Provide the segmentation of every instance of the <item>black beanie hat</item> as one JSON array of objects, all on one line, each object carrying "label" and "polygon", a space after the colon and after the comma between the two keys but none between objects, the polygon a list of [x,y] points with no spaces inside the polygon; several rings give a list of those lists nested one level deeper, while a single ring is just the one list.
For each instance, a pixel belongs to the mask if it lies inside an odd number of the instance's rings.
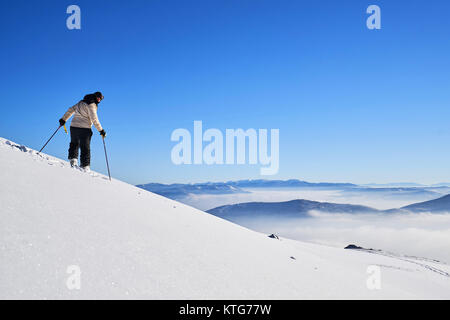
[{"label": "black beanie hat", "polygon": [[100,92],[96,92],[94,93],[95,97],[102,99],[104,99],[104,97],[102,93]]}]

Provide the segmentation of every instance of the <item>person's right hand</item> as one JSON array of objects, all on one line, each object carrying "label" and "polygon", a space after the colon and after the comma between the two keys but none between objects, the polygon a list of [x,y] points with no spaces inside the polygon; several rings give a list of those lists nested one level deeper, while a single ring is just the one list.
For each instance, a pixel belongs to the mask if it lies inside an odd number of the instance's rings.
[{"label": "person's right hand", "polygon": [[61,119],[59,120],[60,126],[64,126],[66,122],[65,120]]},{"label": "person's right hand", "polygon": [[101,130],[103,131],[100,131],[100,135],[104,138],[106,137],[106,133],[105,130]]}]

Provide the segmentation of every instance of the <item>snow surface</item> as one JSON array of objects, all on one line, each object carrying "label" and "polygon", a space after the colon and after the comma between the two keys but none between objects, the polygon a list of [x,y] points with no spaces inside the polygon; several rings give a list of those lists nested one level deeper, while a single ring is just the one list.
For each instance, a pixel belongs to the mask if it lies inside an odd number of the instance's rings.
[{"label": "snow surface", "polygon": [[[95,172],[86,173],[70,168],[68,162],[43,154],[4,139],[0,138],[0,299],[284,299],[450,299],[450,266],[431,260],[400,256],[384,253],[341,249],[283,239],[277,240],[234,224],[193,208],[114,179],[110,182],[107,177]],[[369,276],[367,269],[371,265],[379,266],[381,271],[381,290],[369,290],[366,284]],[[70,290],[65,283],[71,275],[66,269],[73,265],[79,266],[81,273],[81,290]]]}]

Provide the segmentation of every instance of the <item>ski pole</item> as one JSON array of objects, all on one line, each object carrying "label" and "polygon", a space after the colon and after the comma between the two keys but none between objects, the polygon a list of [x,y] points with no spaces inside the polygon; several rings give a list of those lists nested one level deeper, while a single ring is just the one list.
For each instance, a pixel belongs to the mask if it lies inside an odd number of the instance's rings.
[{"label": "ski pole", "polygon": [[109,166],[107,153],[106,149],[105,138],[103,137],[102,136],[103,142],[105,155],[107,167],[109,178],[110,182],[111,180],[111,178]]},{"label": "ski pole", "polygon": [[50,141],[61,127],[61,125],[60,125],[50,138],[48,140],[45,144],[40,150],[38,153],[39,154],[45,147]]}]

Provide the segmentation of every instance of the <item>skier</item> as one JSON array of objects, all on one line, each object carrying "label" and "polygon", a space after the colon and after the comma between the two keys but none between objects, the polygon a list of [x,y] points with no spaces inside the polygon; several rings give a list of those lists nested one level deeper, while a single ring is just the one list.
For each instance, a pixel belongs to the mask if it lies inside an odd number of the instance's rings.
[{"label": "skier", "polygon": [[97,114],[98,105],[104,98],[101,92],[94,92],[96,93],[86,95],[82,100],[70,108],[68,110],[59,121],[60,125],[63,126],[70,117],[75,114],[72,120],[70,128],[71,141],[70,144],[68,158],[72,167],[77,166],[78,164],[78,150],[81,150],[80,160],[81,164],[81,168],[88,172],[90,171],[90,143],[92,135],[93,134],[91,128],[93,123],[102,137],[106,138],[106,133],[99,122]]}]

